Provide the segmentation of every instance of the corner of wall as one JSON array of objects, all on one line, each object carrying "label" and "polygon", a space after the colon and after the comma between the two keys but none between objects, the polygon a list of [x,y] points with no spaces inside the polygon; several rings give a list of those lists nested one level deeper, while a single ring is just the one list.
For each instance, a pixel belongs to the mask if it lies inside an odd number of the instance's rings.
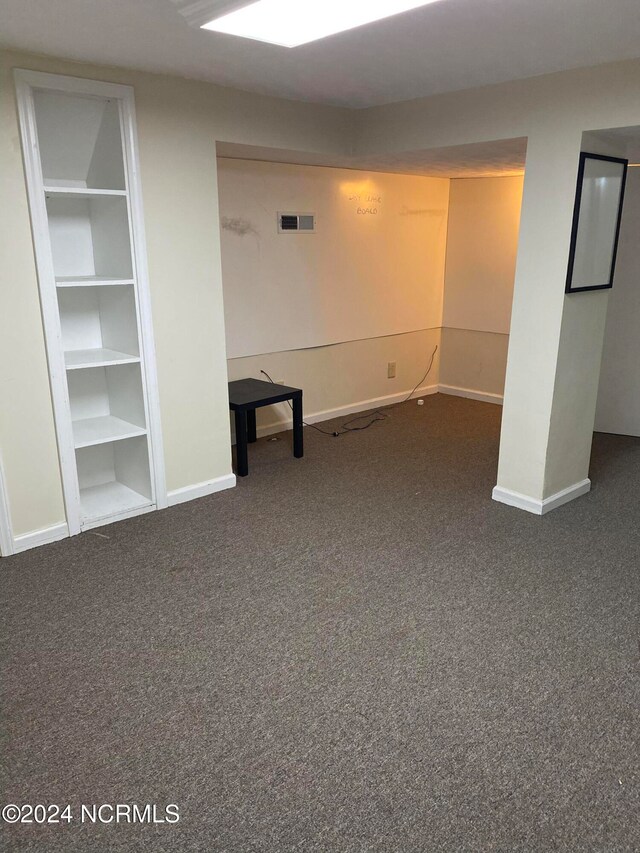
[{"label": "corner of wall", "polygon": [[0,556],[5,557],[14,553],[14,543],[8,499],[3,468],[1,458],[0,460]]}]

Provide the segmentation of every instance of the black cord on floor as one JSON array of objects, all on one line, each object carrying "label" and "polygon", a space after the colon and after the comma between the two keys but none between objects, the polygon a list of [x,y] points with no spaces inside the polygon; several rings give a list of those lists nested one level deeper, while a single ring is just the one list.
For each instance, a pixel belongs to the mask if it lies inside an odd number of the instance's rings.
[{"label": "black cord on floor", "polygon": [[[388,415],[379,409],[376,409],[363,415],[357,416],[343,422],[336,431],[328,431],[302,420],[304,425],[311,428],[324,435],[332,437],[338,437],[349,432],[365,430],[372,426],[375,422],[386,419]],[[425,381],[432,369],[435,357],[438,350],[438,345],[436,345],[432,354],[427,370],[405,399],[384,408],[388,409],[394,408],[409,401],[420,385]],[[267,377],[272,384],[276,384],[270,375],[264,370],[259,371]],[[368,421],[363,425],[359,426],[352,426],[362,420]],[[293,412],[293,407],[291,401],[287,401],[290,408]]]},{"label": "black cord on floor", "polygon": [[[324,435],[333,437],[337,437],[340,433],[336,432],[330,432],[322,429],[313,424],[311,424],[303,420],[303,424],[308,427],[310,427]],[[272,384],[277,384],[268,373],[264,370],[260,370],[261,373],[267,377]],[[287,404],[293,413],[293,406],[290,400],[286,400]]]}]

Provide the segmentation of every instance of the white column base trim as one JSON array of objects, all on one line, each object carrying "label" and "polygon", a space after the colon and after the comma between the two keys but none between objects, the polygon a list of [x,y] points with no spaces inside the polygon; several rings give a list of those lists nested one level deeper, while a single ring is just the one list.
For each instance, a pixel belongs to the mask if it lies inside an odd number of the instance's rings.
[{"label": "white column base trim", "polygon": [[[304,413],[305,423],[312,424],[339,417],[344,417],[377,408],[391,405],[405,400],[411,391],[409,389],[403,392],[362,401],[328,410],[324,410],[314,413]],[[287,430],[291,430],[293,425],[290,415],[283,420],[259,426],[256,431],[258,438],[263,437]],[[416,400],[421,397],[435,394],[439,391],[437,384],[416,389],[413,395],[412,399]],[[232,444],[235,444],[235,436],[232,430]],[[287,403],[277,404],[284,408]],[[287,406],[287,412],[291,413]]]},{"label": "white column base trim", "polygon": [[458,396],[499,405],[503,405],[503,395],[492,393],[479,391],[472,389],[454,386],[440,384],[438,387],[439,392],[448,395]]},{"label": "white column base trim", "polygon": [[70,535],[67,523],[63,522],[40,530],[34,531],[14,537],[13,546],[13,553],[18,553],[66,538]]},{"label": "white column base trim", "polygon": [[591,488],[591,479],[586,479],[544,499],[537,499],[511,490],[496,486],[493,491],[492,496],[494,500],[526,511],[541,516],[589,492]]},{"label": "white column base trim", "polygon": [[184,487],[168,492],[168,506],[172,506],[206,496],[227,489],[234,487],[236,484],[236,476],[233,474],[229,474],[208,481],[193,485]]}]

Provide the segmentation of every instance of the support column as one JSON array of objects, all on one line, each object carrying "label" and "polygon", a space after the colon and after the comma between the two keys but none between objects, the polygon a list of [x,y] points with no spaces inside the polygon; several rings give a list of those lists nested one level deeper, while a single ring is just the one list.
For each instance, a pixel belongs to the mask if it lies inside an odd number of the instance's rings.
[{"label": "support column", "polygon": [[540,515],[586,492],[590,487],[588,472],[608,297],[606,292],[564,295],[582,131],[575,129],[549,128],[529,138],[507,370],[497,486],[493,498]]}]

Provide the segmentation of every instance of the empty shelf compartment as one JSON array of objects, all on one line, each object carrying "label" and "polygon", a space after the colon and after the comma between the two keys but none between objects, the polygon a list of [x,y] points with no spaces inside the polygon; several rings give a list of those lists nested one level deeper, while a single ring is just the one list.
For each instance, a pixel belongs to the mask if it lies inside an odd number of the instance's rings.
[{"label": "empty shelf compartment", "polygon": [[84,370],[69,370],[67,374],[73,433],[76,449],[146,434],[145,406],[139,364],[123,364],[114,366],[88,368]]},{"label": "empty shelf compartment", "polygon": [[93,97],[48,90],[34,91],[34,105],[44,184],[54,186],[119,190],[124,191],[126,187],[119,108],[117,101],[101,97]]},{"label": "empty shelf compartment", "polygon": [[71,369],[86,366],[97,366],[101,364],[129,362],[139,360],[139,348],[135,294],[134,289],[127,286],[111,287],[81,287],[58,290],[58,300],[63,348],[67,367]]},{"label": "empty shelf compartment", "polygon": [[93,522],[130,512],[153,504],[147,438],[137,437],[118,442],[83,448],[76,451],[80,492],[81,514],[84,522]]},{"label": "empty shelf compartment", "polygon": [[99,277],[131,280],[133,271],[128,217],[127,198],[123,196],[68,197],[54,193],[47,195],[46,202],[55,278]]}]

